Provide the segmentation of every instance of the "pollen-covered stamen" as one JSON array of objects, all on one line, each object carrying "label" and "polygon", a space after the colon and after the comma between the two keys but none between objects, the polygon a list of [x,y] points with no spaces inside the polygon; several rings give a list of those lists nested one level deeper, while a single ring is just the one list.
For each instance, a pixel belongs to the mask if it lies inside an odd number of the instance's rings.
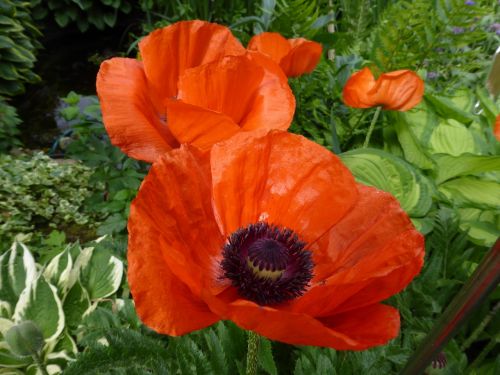
[{"label": "pollen-covered stamen", "polygon": [[303,294],[313,276],[313,265],[311,253],[304,249],[305,243],[299,240],[297,235],[290,229],[282,228],[263,222],[259,222],[239,229],[230,236],[223,250],[223,258],[221,265],[224,276],[231,280],[233,286],[237,288],[241,296],[263,305],[275,304],[295,298]]}]

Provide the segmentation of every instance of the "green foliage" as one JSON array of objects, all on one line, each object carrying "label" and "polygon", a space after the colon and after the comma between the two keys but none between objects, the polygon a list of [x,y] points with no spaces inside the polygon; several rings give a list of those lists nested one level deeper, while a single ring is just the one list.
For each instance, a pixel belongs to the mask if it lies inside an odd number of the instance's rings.
[{"label": "green foliage", "polygon": [[127,0],[101,0],[97,1],[93,0],[36,0],[32,2],[35,6],[33,10],[34,19],[40,20],[51,14],[59,26],[63,28],[72,23],[76,23],[78,29],[82,32],[87,31],[90,26],[95,27],[100,30],[114,27],[117,21],[117,18],[120,12],[128,14],[132,9],[132,4]]},{"label": "green foliage", "polygon": [[7,155],[0,155],[0,179],[2,183],[0,187],[0,243],[2,247],[11,242],[14,236],[19,233],[29,233],[35,230],[46,231],[52,228],[67,228],[72,225],[83,226],[92,223],[93,217],[84,211],[84,202],[92,193],[88,186],[92,171],[80,163],[64,161],[56,161],[41,153],[30,155],[13,156]]},{"label": "green foliage", "polygon": [[8,151],[12,148],[20,145],[20,142],[17,138],[19,131],[17,127],[21,122],[14,107],[9,105],[6,100],[0,97],[0,153],[4,153]]},{"label": "green foliage", "polygon": [[33,71],[34,64],[36,60],[35,51],[41,46],[37,40],[41,34],[32,21],[30,13],[31,2],[26,2],[6,0],[2,0],[2,4],[0,7],[0,96],[13,96],[24,92],[24,84],[37,82],[40,78]]},{"label": "green foliage", "polygon": [[[481,6],[466,6],[462,0],[440,0],[432,2],[426,0],[408,1],[396,1],[385,10],[379,23],[373,30],[371,42],[366,44],[365,52],[381,71],[389,71],[399,69],[425,70],[438,77],[435,84],[448,89],[454,86],[475,85],[478,80],[483,80],[487,72],[486,65],[489,60],[489,55],[493,54],[496,36],[488,31],[492,21],[491,15],[495,12],[493,2],[481,2]],[[491,43],[485,42],[488,38],[492,39]]]}]

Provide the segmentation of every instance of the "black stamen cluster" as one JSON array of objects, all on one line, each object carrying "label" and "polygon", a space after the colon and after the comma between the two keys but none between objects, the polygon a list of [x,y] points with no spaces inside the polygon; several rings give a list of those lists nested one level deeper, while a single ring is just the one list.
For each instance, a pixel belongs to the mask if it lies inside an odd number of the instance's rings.
[{"label": "black stamen cluster", "polygon": [[232,285],[236,288],[241,296],[262,305],[272,305],[296,298],[303,294],[313,276],[314,265],[311,252],[304,249],[305,245],[292,230],[280,227],[263,222],[258,222],[239,229],[230,235],[223,249],[223,258],[221,265],[223,276],[231,280]]}]

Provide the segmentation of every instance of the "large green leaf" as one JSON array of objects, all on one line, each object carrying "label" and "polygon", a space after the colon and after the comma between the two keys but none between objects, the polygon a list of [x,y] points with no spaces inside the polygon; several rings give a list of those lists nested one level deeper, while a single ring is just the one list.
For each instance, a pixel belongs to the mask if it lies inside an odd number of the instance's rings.
[{"label": "large green leaf", "polygon": [[438,154],[434,156],[437,164],[435,182],[439,184],[454,177],[495,171],[500,172],[500,156],[487,156],[468,154],[463,154],[459,156],[455,156],[443,154]]},{"label": "large green leaf", "polygon": [[498,210],[500,207],[500,183],[493,181],[483,180],[472,177],[461,177],[445,182],[439,186],[439,191],[443,193],[453,204],[459,207],[466,207],[490,209]]},{"label": "large green leaf", "polygon": [[123,272],[123,263],[104,248],[97,249],[93,248],[84,248],[75,263],[75,268],[79,270],[80,281],[89,294],[90,298],[93,300],[106,297],[116,292],[121,283]]},{"label": "large green leaf", "polygon": [[64,328],[65,320],[61,301],[58,296],[56,288],[47,282],[41,274],[32,284],[27,286],[23,291],[16,306],[13,318],[16,323],[28,320],[35,322],[42,331],[46,341],[51,341],[56,339],[60,335]]},{"label": "large green leaf", "polygon": [[432,186],[428,180],[419,171],[403,160],[393,155],[380,150],[372,149],[358,149],[341,154],[341,158],[355,176],[356,180],[367,185],[374,186],[382,190],[392,193],[399,201],[402,207],[410,216],[417,217],[423,217],[429,210],[432,203]]},{"label": "large green leaf", "polygon": [[425,95],[425,99],[433,108],[440,116],[446,119],[453,119],[461,123],[466,124],[476,120],[475,116],[459,107],[455,101],[445,97],[440,96],[427,93]]},{"label": "large green leaf", "polygon": [[473,135],[463,124],[453,120],[449,120],[441,123],[434,129],[430,140],[429,147],[430,152],[435,153],[443,153],[457,156],[466,153],[474,153],[477,151]]},{"label": "large green leaf", "polygon": [[71,288],[68,292],[64,300],[63,305],[63,310],[67,321],[67,325],[70,330],[75,330],[78,326],[82,320],[84,314],[89,308],[91,304],[87,291],[84,289],[78,280]]},{"label": "large green leaf", "polygon": [[460,221],[460,227],[463,231],[467,231],[469,237],[471,241],[481,246],[485,246],[489,247],[493,245],[500,236],[500,210],[486,210],[471,208],[463,208],[457,210]]},{"label": "large green leaf", "polygon": [[10,318],[10,316],[13,312],[20,295],[26,287],[35,282],[37,273],[34,259],[27,247],[23,244],[18,242],[14,242],[10,249],[0,257],[0,314],[5,315],[4,317]]}]

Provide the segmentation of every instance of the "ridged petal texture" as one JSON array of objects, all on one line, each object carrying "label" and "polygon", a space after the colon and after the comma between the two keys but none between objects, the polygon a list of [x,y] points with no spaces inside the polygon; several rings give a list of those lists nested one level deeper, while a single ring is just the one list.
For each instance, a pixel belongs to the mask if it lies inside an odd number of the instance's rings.
[{"label": "ridged petal texture", "polygon": [[[403,289],[420,271],[424,256],[424,241],[394,197],[387,193],[356,183],[348,170],[334,154],[303,137],[280,131],[262,130],[250,133],[240,133],[204,152],[188,146],[183,146],[162,156],[152,167],[131,207],[129,223],[129,282],[138,313],[144,323],[159,332],[171,335],[178,335],[210,325],[219,319],[230,319],[242,328],[254,331],[268,338],[292,344],[321,346],[350,350],[359,350],[384,344],[399,333],[399,316],[397,309],[379,303]],[[293,300],[275,305],[262,306],[238,296],[238,292],[220,273],[221,252],[227,237],[237,229],[259,221],[290,228],[307,244],[315,263],[313,280],[303,295]]]},{"label": "ridged petal texture", "polygon": [[376,81],[371,71],[367,67],[353,74],[346,83],[343,90],[343,100],[346,105],[356,108],[368,108],[381,105],[383,109],[387,110],[406,111],[419,104],[422,99],[424,91],[424,82],[415,72],[408,70],[400,70],[382,74]]}]

